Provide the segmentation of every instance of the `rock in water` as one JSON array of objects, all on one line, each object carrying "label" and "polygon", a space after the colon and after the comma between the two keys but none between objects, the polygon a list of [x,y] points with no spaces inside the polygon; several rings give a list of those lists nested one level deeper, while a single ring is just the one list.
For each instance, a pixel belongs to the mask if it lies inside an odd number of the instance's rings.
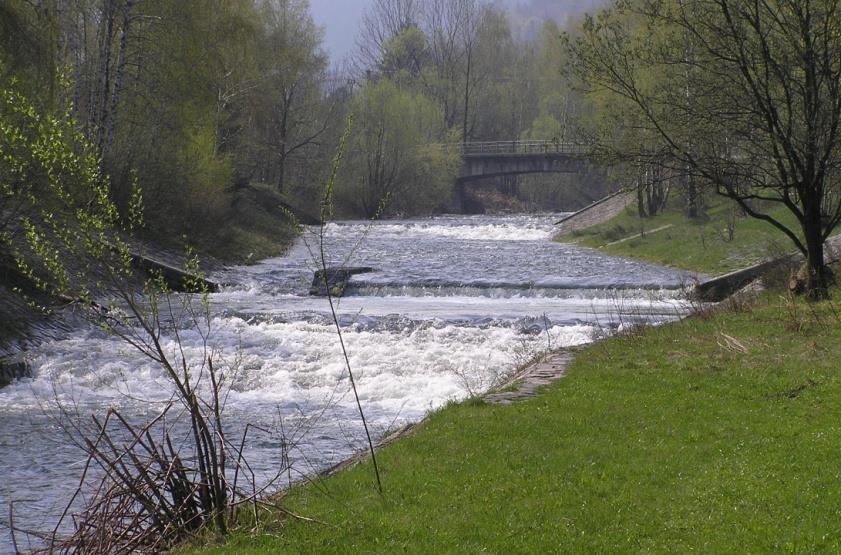
[{"label": "rock in water", "polygon": [[0,387],[6,386],[16,379],[27,377],[31,377],[31,370],[23,355],[19,354],[10,357],[0,358]]},{"label": "rock in water", "polygon": [[332,267],[314,272],[314,276],[309,291],[310,295],[319,296],[326,296],[329,294],[335,297],[341,297],[344,293],[346,287],[351,276],[358,274],[371,272],[375,269],[368,267]]}]

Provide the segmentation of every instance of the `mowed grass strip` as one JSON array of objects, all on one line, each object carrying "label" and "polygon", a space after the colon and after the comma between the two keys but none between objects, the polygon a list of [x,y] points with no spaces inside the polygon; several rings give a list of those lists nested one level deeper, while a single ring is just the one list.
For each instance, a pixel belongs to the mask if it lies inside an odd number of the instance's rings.
[{"label": "mowed grass strip", "polygon": [[[607,222],[573,233],[561,235],[557,240],[597,248],[609,254],[634,257],[674,267],[717,275],[745,267],[767,258],[793,252],[796,248],[789,238],[768,223],[741,215],[732,202],[718,197],[711,197],[704,217],[690,220],[683,215],[679,199],[673,199],[665,211],[655,217],[640,219],[635,203]],[[792,215],[785,210],[777,208],[770,213],[794,230],[799,229]],[[669,224],[667,229],[650,232]],[[727,229],[732,224],[732,236]]]},{"label": "mowed grass strip", "polygon": [[812,307],[775,295],[767,295],[751,311],[723,311],[595,344],[583,349],[565,377],[531,400],[509,406],[493,406],[475,401],[452,405],[430,416],[417,432],[379,452],[385,495],[376,495],[370,464],[362,464],[317,484],[295,488],[282,502],[287,509],[325,523],[317,524],[279,517],[256,533],[239,532],[212,553],[394,553],[697,552],[839,551],[841,539],[841,304],[827,302]]}]

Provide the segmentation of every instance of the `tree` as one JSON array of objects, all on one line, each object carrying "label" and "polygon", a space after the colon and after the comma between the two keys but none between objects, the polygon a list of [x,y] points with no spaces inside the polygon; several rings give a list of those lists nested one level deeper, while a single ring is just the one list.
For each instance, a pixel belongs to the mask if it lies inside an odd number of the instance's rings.
[{"label": "tree", "polygon": [[418,28],[421,14],[421,0],[373,0],[372,4],[363,14],[361,28],[357,43],[358,49],[357,62],[363,69],[378,66],[386,57],[386,52],[389,48],[389,43],[404,31],[412,27]]},{"label": "tree", "polygon": [[452,128],[461,123],[462,141],[467,141],[466,125],[469,108],[471,77],[474,50],[480,15],[477,0],[427,0],[424,6],[424,28],[429,42],[434,74],[426,80],[427,93],[436,100],[441,108],[447,128]]},{"label": "tree", "polygon": [[434,99],[441,109],[444,121],[448,128],[458,128],[463,142],[468,140],[474,127],[477,112],[475,105],[492,70],[500,65],[494,54],[500,42],[510,38],[506,18],[480,0],[401,0],[394,2],[379,0],[374,2],[363,18],[363,28],[360,38],[360,60],[371,74],[375,69],[390,78],[399,77],[399,72],[406,72],[400,80]]},{"label": "tree", "polygon": [[[592,89],[606,92],[635,110],[640,129],[658,145],[657,154],[670,169],[715,187],[718,193],[734,200],[749,215],[767,222],[783,232],[807,258],[805,291],[810,299],[826,298],[830,275],[824,264],[824,242],[841,220],[841,198],[836,185],[841,154],[841,6],[834,0],[627,0],[585,21],[580,38],[567,40],[576,72]],[[799,225],[793,228],[769,211],[783,205]],[[627,145],[624,156],[644,155]]]},{"label": "tree", "polygon": [[431,213],[445,208],[451,200],[452,187],[460,161],[458,155],[433,143],[442,143],[448,137],[438,107],[428,98],[419,93],[413,93],[400,88],[390,80],[383,78],[365,84],[354,99],[351,108],[357,122],[348,149],[347,170],[341,177],[337,200],[353,212],[371,218],[387,213]]},{"label": "tree", "polygon": [[530,64],[531,80],[535,89],[534,109],[538,112],[533,115],[531,126],[527,131],[527,137],[534,139],[558,138],[560,142],[572,142],[576,124],[588,116],[584,112],[582,94],[574,85],[570,76],[561,71],[567,60],[567,55],[560,40],[561,31],[556,23],[550,20],[545,22],[538,36],[529,60]]},{"label": "tree", "polygon": [[31,3],[20,0],[8,0],[0,4],[0,78],[5,79],[12,74],[19,82],[24,80],[27,87],[40,92],[39,103],[49,105],[54,101],[55,83],[57,75],[57,63],[55,55],[56,16],[54,2]]},{"label": "tree", "polygon": [[424,33],[417,26],[410,26],[401,31],[384,45],[382,57],[377,66],[379,71],[393,80],[409,86],[416,86],[423,73],[430,65],[429,47]]},{"label": "tree", "polygon": [[259,82],[252,107],[251,118],[257,128],[257,159],[265,160],[261,177],[272,182],[281,193],[286,190],[290,163],[297,156],[301,156],[317,144],[318,138],[327,131],[330,125],[331,109],[324,101],[322,90],[328,60],[320,47],[321,33],[308,13],[309,6],[307,0],[272,0],[263,2],[261,13],[263,28],[259,41],[258,60]]},{"label": "tree", "polygon": [[524,125],[522,100],[528,101],[531,92],[528,78],[524,73],[527,65],[522,54],[523,48],[513,40],[507,16],[504,12],[488,6],[466,6],[470,23],[466,24],[463,40],[464,58],[462,98],[463,102],[462,125],[461,134],[464,141],[475,140],[510,140],[519,137]]},{"label": "tree", "polygon": [[[83,137],[68,105],[62,111],[39,113],[15,83],[0,82],[0,200],[15,198],[28,209],[13,224],[19,231],[0,228],[0,253],[10,253],[28,298],[31,291],[50,303],[73,303],[77,314],[158,364],[171,387],[171,399],[156,416],[140,424],[123,416],[118,408],[109,407],[104,418],[92,415],[94,427],[91,435],[79,421],[78,406],[64,406],[58,399],[58,421],[73,443],[87,455],[79,485],[51,536],[37,536],[50,542],[45,551],[83,553],[161,552],[207,528],[223,536],[235,521],[240,506],[250,503],[256,512],[256,496],[266,491],[241,486],[241,476],[250,471],[242,451],[249,425],[238,442],[227,438],[224,420],[224,402],[235,365],[218,368],[218,352],[209,342],[211,323],[208,294],[211,283],[201,277],[198,261],[189,251],[180,286],[188,295],[175,294],[163,274],[141,277],[135,264],[137,247],[126,236],[143,224],[143,203],[139,187],[135,187],[128,217],[122,218],[111,197],[107,175],[101,174],[98,150]],[[168,333],[180,345],[182,332],[189,327],[202,337],[203,348],[197,358],[167,345]],[[72,518],[75,531],[66,539],[55,537],[63,520]],[[70,514],[76,497],[85,500],[82,514]],[[270,483],[284,474],[280,468]]]}]

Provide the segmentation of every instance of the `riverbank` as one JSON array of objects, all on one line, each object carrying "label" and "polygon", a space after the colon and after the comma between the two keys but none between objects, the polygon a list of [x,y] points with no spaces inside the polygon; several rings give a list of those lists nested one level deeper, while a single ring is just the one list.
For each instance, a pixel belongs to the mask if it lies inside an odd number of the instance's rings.
[{"label": "riverbank", "polygon": [[[312,223],[309,217],[289,206],[285,197],[266,185],[252,184],[238,188],[233,194],[233,203],[230,215],[210,232],[190,239],[190,243],[199,254],[202,270],[207,274],[218,270],[225,264],[246,264],[281,255],[288,250],[298,235],[297,222]],[[29,375],[25,363],[10,360],[33,345],[65,336],[72,327],[65,324],[60,316],[50,316],[30,305],[17,289],[22,288],[44,306],[59,307],[67,304],[37,292],[28,281],[22,279],[12,260],[0,254],[0,387],[7,385],[12,379]],[[186,263],[184,239],[156,233],[148,229],[142,239],[135,240],[136,252],[176,269],[183,269]]]},{"label": "riverbank", "polygon": [[[266,184],[252,183],[237,188],[233,193],[231,209],[226,219],[215,226],[208,226],[204,235],[191,237],[190,241],[200,254],[206,255],[227,264],[247,264],[282,255],[291,245],[298,234],[297,225],[313,223],[311,217],[289,205],[290,199]],[[165,235],[161,237],[152,237],[167,246],[179,248],[180,244],[166,244],[166,240],[171,240],[171,236]]]},{"label": "riverbank", "polygon": [[[671,202],[664,212],[649,218],[639,218],[635,202],[630,204],[624,210],[607,221],[584,229],[565,230],[563,224],[555,240],[596,248],[608,254],[633,257],[672,267],[718,275],[749,266],[765,259],[778,257],[795,249],[790,240],[768,223],[741,215],[732,202],[721,198],[709,198],[705,216],[690,220],[682,213],[680,203],[676,200]],[[781,221],[797,229],[792,216],[783,209],[771,213]]]},{"label": "riverbank", "polygon": [[[503,408],[478,400],[450,406],[432,415],[409,436],[383,450],[380,458],[387,489],[385,500],[378,499],[371,484],[370,464],[360,465],[316,485],[296,488],[284,500],[286,508],[326,523],[321,525],[281,519],[260,536],[240,535],[215,552],[342,552],[350,546],[365,553],[404,550],[415,552],[488,551],[600,551],[679,550],[730,551],[736,546],[750,550],[837,549],[836,525],[824,516],[841,497],[831,445],[840,438],[834,423],[841,387],[828,361],[841,354],[836,342],[841,332],[836,304],[810,306],[770,293],[749,306],[743,303],[658,328],[641,330],[584,348],[568,369],[566,378],[542,390],[538,397]],[[683,243],[675,265],[714,272],[732,268],[697,254],[715,223],[681,228]],[[742,219],[725,248],[760,257],[771,232]],[[615,254],[639,256],[639,237],[612,237]],[[647,258],[663,243],[664,236],[648,242]]]},{"label": "riverbank", "polygon": [[386,494],[377,496],[367,462],[318,483],[293,489],[283,500],[285,508],[324,524],[278,518],[256,535],[241,532],[212,552],[366,552],[545,551],[561,549],[570,552],[664,550],[732,551],[837,550],[841,545],[841,530],[834,515],[841,498],[837,446],[841,441],[841,380],[833,363],[841,354],[841,304],[834,301],[808,307],[797,300],[769,294],[748,305],[697,315],[680,322],[614,338],[583,348],[563,379],[544,389],[538,397],[505,406],[472,400],[435,412],[412,434],[380,451],[379,460]]},{"label": "riverbank", "polygon": [[[558,214],[463,216],[381,221],[337,222],[324,229],[328,265],[350,264],[375,268],[374,272],[353,276],[348,293],[337,305],[351,367],[359,370],[357,388],[375,439],[448,403],[483,390],[540,350],[582,344],[601,328],[616,325],[618,303],[635,317],[660,322],[678,317],[687,306],[678,296],[684,273],[548,241]],[[308,295],[313,273],[313,234],[307,233],[282,257],[247,266],[229,268],[214,277],[225,286],[211,297],[212,338],[187,331],[176,338],[197,369],[209,344],[219,364],[234,369],[226,399],[228,426],[233,436],[252,425],[245,454],[260,486],[284,464],[292,468],[282,481],[325,468],[345,459],[364,446],[364,434],[326,300]],[[0,492],[0,505],[14,504],[17,525],[33,530],[52,529],[78,482],[80,454],[64,447],[61,431],[41,423],[57,392],[65,398],[78,400],[80,418],[102,413],[116,402],[133,422],[144,422],[160,400],[171,397],[171,387],[155,363],[116,338],[95,330],[81,328],[31,353],[33,376],[0,390],[0,442],[6,490]],[[36,469],[22,461],[45,460]],[[168,328],[164,335],[171,346],[175,338]]]}]

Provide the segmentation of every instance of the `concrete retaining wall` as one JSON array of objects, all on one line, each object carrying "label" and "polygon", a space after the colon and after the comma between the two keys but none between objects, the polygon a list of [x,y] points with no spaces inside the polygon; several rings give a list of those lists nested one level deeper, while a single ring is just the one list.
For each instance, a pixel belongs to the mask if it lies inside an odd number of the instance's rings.
[{"label": "concrete retaining wall", "polygon": [[607,221],[623,211],[628,206],[634,201],[636,195],[632,192],[628,192],[620,191],[593,203],[586,207],[570,215],[555,224],[560,226],[559,233],[565,234],[584,229]]},{"label": "concrete retaining wall", "polygon": [[[782,272],[792,273],[794,269],[802,266],[805,260],[802,253],[793,253],[771,260],[766,261],[710,279],[702,283],[697,284],[693,290],[692,295],[698,300],[705,302],[718,302],[723,300],[751,282],[775,272]],[[825,244],[824,259],[826,264],[832,264],[839,261],[839,252],[841,252],[841,235],[829,238]]]},{"label": "concrete retaining wall", "polygon": [[[65,337],[78,325],[71,311],[57,310],[50,316],[28,304],[14,288],[19,287],[27,291],[30,298],[35,304],[59,309],[66,304],[66,300],[57,299],[36,290],[22,278],[14,268],[0,266],[0,388],[16,378],[28,376],[28,367],[22,354],[30,346]],[[135,267],[147,273],[160,273],[173,289],[183,288],[190,276],[182,270],[186,261],[183,254],[134,242],[132,256]],[[223,266],[214,260],[202,257],[202,266],[205,271],[219,270]],[[205,285],[213,292],[219,287],[216,283],[202,279]]]},{"label": "concrete retaining wall", "polygon": [[0,358],[0,387],[10,384],[13,381],[20,378],[31,377],[31,370],[22,353],[11,357]]}]

